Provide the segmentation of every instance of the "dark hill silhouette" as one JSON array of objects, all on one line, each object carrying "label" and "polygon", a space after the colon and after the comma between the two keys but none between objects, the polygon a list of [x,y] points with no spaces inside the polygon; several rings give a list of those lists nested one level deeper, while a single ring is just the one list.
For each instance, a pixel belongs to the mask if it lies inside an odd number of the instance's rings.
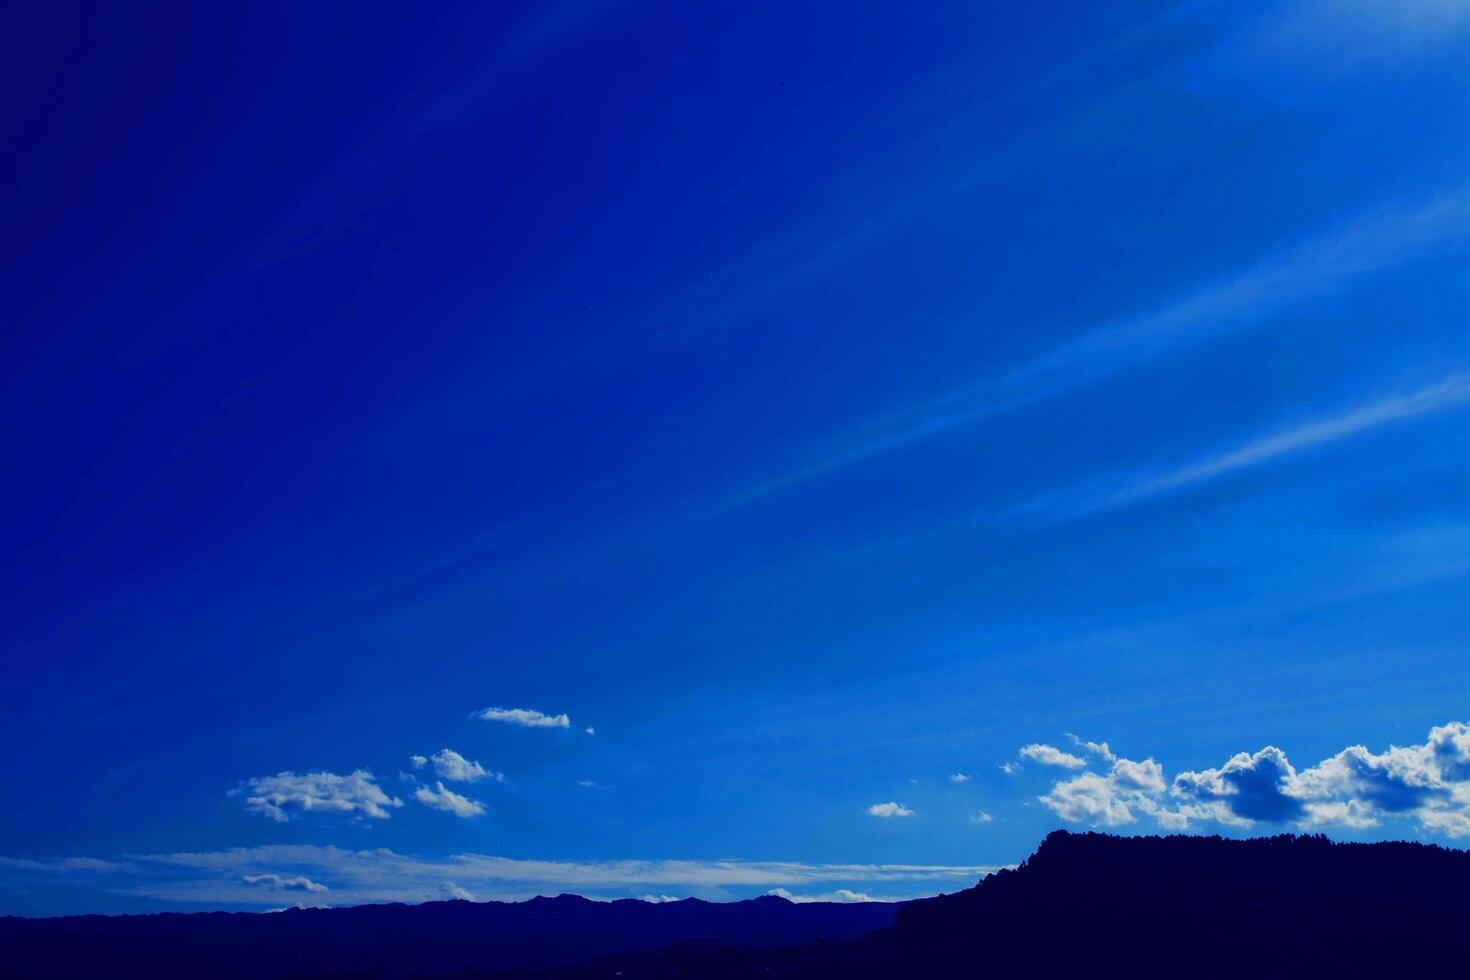
[{"label": "dark hill silhouette", "polygon": [[904,907],[893,926],[852,941],[786,950],[664,951],[582,969],[515,974],[543,978],[592,978],[618,974],[623,980],[760,978],[953,978],[1014,976],[1072,978],[1380,978],[1463,974],[1470,957],[1470,853],[1411,843],[1337,844],[1319,836],[1284,836],[1243,841],[1188,836],[1127,838],[1055,832],[1019,868],[994,874],[972,889]]},{"label": "dark hill silhouette", "polygon": [[774,897],[729,904],[596,903],[570,896],[517,904],[450,902],[261,914],[216,914],[0,920],[0,975],[28,976],[356,976],[460,974],[466,967],[507,980],[697,980],[745,978],[954,978],[1018,976],[1050,978],[1337,978],[1459,975],[1470,958],[1470,853],[1411,843],[1335,844],[1320,836],[1286,836],[1240,841],[1209,837],[1117,837],[1056,832],[1023,864],[955,894],[903,905],[795,905]]},{"label": "dark hill silhouette", "polygon": [[71,917],[44,919],[0,918],[0,977],[173,977],[394,976],[486,973],[513,967],[561,965],[680,944],[682,949],[793,945],[851,938],[892,924],[899,906],[887,904],[794,903],[775,896],[725,904],[694,899],[658,904],[634,900],[597,902],[569,894],[517,903],[452,901],[295,910],[273,913],[208,913]]}]

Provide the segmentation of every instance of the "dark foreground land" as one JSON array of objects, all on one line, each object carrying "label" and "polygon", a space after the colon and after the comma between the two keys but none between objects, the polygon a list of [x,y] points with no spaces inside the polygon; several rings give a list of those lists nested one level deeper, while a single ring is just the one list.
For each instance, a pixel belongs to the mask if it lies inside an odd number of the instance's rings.
[{"label": "dark foreground land", "polygon": [[1017,870],[999,872],[964,892],[900,906],[793,905],[778,898],[728,904],[593,903],[570,897],[517,904],[430,903],[257,915],[209,914],[43,920],[0,919],[0,976],[368,976],[492,974],[515,980],[589,978],[790,978],[1109,977],[1318,978],[1462,975],[1470,961],[1470,853],[1408,843],[1334,844],[1321,837],[1280,837],[1243,841],[1201,837],[1129,838],[1056,832]]}]

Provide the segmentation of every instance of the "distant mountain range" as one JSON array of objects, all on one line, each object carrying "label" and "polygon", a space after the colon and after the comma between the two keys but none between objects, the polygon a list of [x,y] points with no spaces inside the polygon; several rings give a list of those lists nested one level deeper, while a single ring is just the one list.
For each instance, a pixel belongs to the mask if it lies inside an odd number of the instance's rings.
[{"label": "distant mountain range", "polygon": [[172,913],[124,916],[80,916],[43,919],[0,917],[0,977],[125,977],[198,978],[476,975],[520,967],[554,967],[674,946],[684,950],[797,945],[850,939],[893,924],[899,906],[886,903],[796,903],[774,896],[730,903],[714,903],[693,899],[659,904],[631,899],[608,902],[566,895],[515,903],[454,901],[293,910],[270,913]]},{"label": "distant mountain range", "polygon": [[0,977],[465,976],[491,974],[510,980],[797,978],[1057,977],[1062,978],[1332,978],[1460,975],[1470,961],[1470,853],[1411,843],[1339,844],[1311,835],[1236,841],[1213,837],[1119,837],[1058,831],[1016,870],[1001,871],[962,893],[906,904],[794,904],[774,896],[736,903],[595,902],[571,896],[517,903],[440,902],[262,914],[218,913],[0,920]]}]

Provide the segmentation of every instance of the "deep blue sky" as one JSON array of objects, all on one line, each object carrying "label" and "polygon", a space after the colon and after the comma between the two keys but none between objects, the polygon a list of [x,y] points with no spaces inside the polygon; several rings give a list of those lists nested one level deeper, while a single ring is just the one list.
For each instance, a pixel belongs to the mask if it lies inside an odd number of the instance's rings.
[{"label": "deep blue sky", "polygon": [[37,4],[5,14],[0,162],[0,425],[7,462],[0,525],[0,913],[145,910],[575,890],[597,895],[922,894],[964,886],[979,868],[1018,861],[1055,825],[1460,840],[1470,826],[1470,717],[1470,7],[1452,0],[1167,3],[683,4],[583,0],[426,11],[416,4]]}]

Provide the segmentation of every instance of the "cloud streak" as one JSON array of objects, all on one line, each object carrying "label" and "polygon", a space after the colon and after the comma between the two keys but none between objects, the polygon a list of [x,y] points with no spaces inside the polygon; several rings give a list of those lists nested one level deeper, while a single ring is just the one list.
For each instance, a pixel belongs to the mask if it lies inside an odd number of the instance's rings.
[{"label": "cloud streak", "polygon": [[819,461],[755,487],[735,502],[735,506],[996,415],[1048,401],[1158,359],[1192,349],[1312,298],[1339,289],[1355,277],[1397,266],[1438,248],[1460,246],[1470,240],[1470,187],[1459,187],[1413,208],[1390,208],[1367,214],[1336,230],[1270,255],[1250,268],[1201,287],[1180,298],[1143,313],[1094,328],[992,378],[910,408],[848,436],[843,445]]},{"label": "cloud streak", "polygon": [[1115,474],[1082,482],[1066,489],[1039,497],[1011,511],[1009,516],[1045,524],[1065,522],[1180,491],[1395,423],[1470,404],[1470,371],[1458,371],[1420,389],[1388,397],[1249,440],[1237,446],[1187,464],[1151,474]]},{"label": "cloud streak", "polygon": [[520,727],[537,728],[569,728],[570,720],[567,714],[550,715],[534,709],[489,707],[473,713],[472,717],[482,720],[510,724]]}]

